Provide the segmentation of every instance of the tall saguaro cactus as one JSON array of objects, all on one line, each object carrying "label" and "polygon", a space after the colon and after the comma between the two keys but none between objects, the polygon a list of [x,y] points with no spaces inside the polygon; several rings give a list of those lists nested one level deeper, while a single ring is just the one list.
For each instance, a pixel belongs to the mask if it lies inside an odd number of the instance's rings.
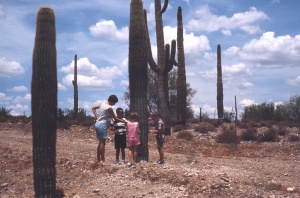
[{"label": "tall saguaro cactus", "polygon": [[57,108],[57,70],[56,66],[57,62],[56,57],[56,40],[55,17],[53,9],[46,7],[41,7],[37,13],[35,41],[33,53],[32,66],[32,72],[31,93],[32,97],[31,102],[32,115],[33,157],[33,169],[34,183],[35,197],[55,197],[56,185],[56,170],[55,166],[56,160],[56,150]]},{"label": "tall saguaro cactus", "polygon": [[77,117],[78,115],[78,91],[77,76],[77,56],[75,53],[74,64],[74,80],[72,81],[74,88],[74,116]]},{"label": "tall saguaro cactus", "polygon": [[182,14],[182,10],[180,6],[178,7],[177,20],[177,38],[178,66],[177,64],[178,68],[177,89],[177,122],[181,124],[185,124],[186,123],[187,93],[186,77],[185,62],[184,48],[183,39],[183,31]]},{"label": "tall saguaro cactus", "polygon": [[130,112],[134,111],[138,113],[139,117],[139,121],[141,136],[140,134],[141,144],[138,150],[138,161],[143,160],[148,161],[149,156],[148,145],[148,140],[147,109],[147,41],[146,24],[145,20],[142,0],[131,0],[130,9],[129,39],[129,60],[128,64],[129,74],[130,105]]},{"label": "tall saguaro cactus", "polygon": [[223,118],[224,109],[223,102],[223,89],[222,74],[221,57],[221,48],[220,44],[218,44],[217,49],[217,104],[218,118],[220,122]]},{"label": "tall saguaro cactus", "polygon": [[158,60],[156,65],[153,59],[151,49],[150,40],[148,37],[148,61],[150,66],[153,71],[157,73],[158,83],[158,109],[162,115],[164,121],[165,127],[165,134],[170,136],[170,117],[169,104],[168,83],[168,74],[172,69],[175,63],[175,59],[176,41],[174,40],[172,41],[171,50],[171,56],[169,47],[168,43],[165,47],[164,40],[163,25],[162,18],[162,14],[166,11],[168,4],[168,0],[165,0],[163,8],[161,8],[161,0],[155,0],[155,13],[156,27],[157,49],[157,56]]}]

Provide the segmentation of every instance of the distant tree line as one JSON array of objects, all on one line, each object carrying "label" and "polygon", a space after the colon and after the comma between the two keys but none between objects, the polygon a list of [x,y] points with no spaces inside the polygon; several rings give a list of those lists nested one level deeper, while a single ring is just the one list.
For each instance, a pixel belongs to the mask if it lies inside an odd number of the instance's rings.
[{"label": "distant tree line", "polygon": [[278,122],[283,121],[287,121],[291,122],[296,121],[300,121],[300,96],[295,95],[290,97],[289,101],[285,103],[275,105],[273,102],[271,103],[253,104],[249,106],[244,107],[244,111],[242,115],[242,121],[248,120],[255,121],[276,121]]}]

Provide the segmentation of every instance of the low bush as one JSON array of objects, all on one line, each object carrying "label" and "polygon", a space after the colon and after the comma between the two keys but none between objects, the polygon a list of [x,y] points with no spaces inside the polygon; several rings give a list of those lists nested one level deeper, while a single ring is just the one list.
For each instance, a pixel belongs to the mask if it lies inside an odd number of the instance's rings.
[{"label": "low bush", "polygon": [[257,135],[257,129],[255,128],[249,128],[245,129],[241,134],[241,137],[240,137],[242,141],[256,141]]},{"label": "low bush", "polygon": [[213,131],[212,132],[216,130],[216,127],[210,123],[206,122],[202,123],[201,123],[197,125],[196,125],[193,127],[195,131],[195,132],[204,133],[208,133],[209,131]]},{"label": "low bush", "polygon": [[176,137],[176,138],[180,139],[184,139],[190,141],[193,139],[193,134],[189,131],[182,131],[178,133]]},{"label": "low bush", "polygon": [[182,125],[175,125],[173,128],[174,133],[175,132],[182,131],[186,128]]},{"label": "low bush", "polygon": [[217,135],[215,138],[215,140],[217,143],[221,143],[234,144],[239,143],[239,139],[236,134],[235,131],[236,130],[231,129],[227,129]]},{"label": "low bush", "polygon": [[300,140],[300,136],[297,134],[291,134],[287,137],[287,141],[290,142],[299,142]]},{"label": "low bush", "polygon": [[279,136],[286,136],[288,133],[288,129],[285,127],[282,127],[278,128],[277,132]]},{"label": "low bush", "polygon": [[257,139],[258,142],[277,142],[279,140],[278,135],[276,129],[272,127],[273,128],[270,128],[264,132],[263,132],[260,134],[258,134]]}]

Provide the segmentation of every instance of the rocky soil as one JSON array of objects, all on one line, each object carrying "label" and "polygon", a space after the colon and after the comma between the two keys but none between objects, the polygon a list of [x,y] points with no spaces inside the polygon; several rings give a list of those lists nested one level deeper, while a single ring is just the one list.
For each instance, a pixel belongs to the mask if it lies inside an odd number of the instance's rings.
[{"label": "rocky soil", "polygon": [[[154,164],[158,157],[154,137],[149,134],[149,162],[141,162],[135,167],[128,167],[124,165],[115,165],[115,153],[113,141],[108,141],[106,147],[106,162],[103,166],[94,162],[97,142],[93,128],[86,128],[78,126],[72,126],[69,130],[57,130],[57,156],[56,160],[57,178],[57,197],[71,197],[75,198],[96,197],[144,197],[148,198],[155,197],[265,197],[300,197],[300,143],[279,142],[271,143],[242,142],[236,146],[232,145],[215,143],[213,136],[217,133],[201,134],[197,133],[192,141],[188,141],[176,138],[174,133],[166,138],[165,149],[165,164],[161,165]],[[30,124],[17,124],[1,123],[0,128],[0,198],[17,197],[34,197],[33,184],[32,151],[32,140]],[[113,132],[110,132],[110,137],[113,138]]]}]

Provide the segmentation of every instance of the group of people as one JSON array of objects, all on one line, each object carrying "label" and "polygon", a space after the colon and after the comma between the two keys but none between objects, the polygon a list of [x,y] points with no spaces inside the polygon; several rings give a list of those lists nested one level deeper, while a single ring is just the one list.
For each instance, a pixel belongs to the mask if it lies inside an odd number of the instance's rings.
[{"label": "group of people", "polygon": [[[128,148],[128,166],[130,167],[135,165],[137,161],[137,146],[141,144],[139,136],[140,134],[140,130],[138,120],[138,116],[137,112],[131,112],[128,121],[124,117],[124,111],[121,107],[116,109],[116,115],[114,112],[112,106],[116,104],[119,101],[116,95],[110,95],[107,101],[103,102],[99,105],[92,107],[92,110],[96,118],[95,128],[96,130],[96,136],[99,141],[97,148],[97,162],[101,163],[105,163],[105,147],[107,136],[108,124],[108,120],[111,119],[110,125],[111,129],[113,129],[115,133],[116,164],[125,164],[125,148]],[[148,120],[152,127],[149,128],[149,133],[154,133],[156,137],[158,151],[160,159],[155,163],[160,164],[164,164],[164,153],[163,151],[164,137],[163,133],[164,129],[164,124],[159,113],[156,112],[151,114],[150,118]],[[120,162],[119,157],[121,152],[121,160]]]}]

